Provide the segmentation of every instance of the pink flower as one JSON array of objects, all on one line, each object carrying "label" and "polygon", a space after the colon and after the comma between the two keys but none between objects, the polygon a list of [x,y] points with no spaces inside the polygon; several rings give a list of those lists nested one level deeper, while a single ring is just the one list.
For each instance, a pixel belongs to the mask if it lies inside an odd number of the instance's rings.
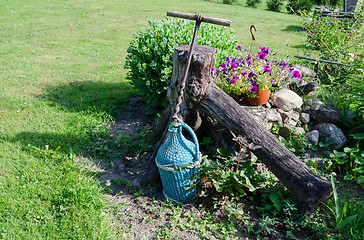
[{"label": "pink flower", "polygon": [[294,78],[296,79],[300,79],[302,76],[298,70],[293,70],[291,73]]},{"label": "pink flower", "polygon": [[255,93],[259,92],[258,91],[258,87],[256,86],[249,86],[249,91]]},{"label": "pink flower", "polygon": [[263,66],[264,72],[268,72],[271,73],[272,71],[272,70],[269,65],[265,65],[267,66]]},{"label": "pink flower", "polygon": [[265,58],[267,54],[264,52],[258,52],[258,59],[265,60]]}]

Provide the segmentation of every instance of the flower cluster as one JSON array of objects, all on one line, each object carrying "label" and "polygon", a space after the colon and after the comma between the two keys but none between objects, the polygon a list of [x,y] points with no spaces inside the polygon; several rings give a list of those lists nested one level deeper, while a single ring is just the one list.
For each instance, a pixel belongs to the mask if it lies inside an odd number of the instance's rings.
[{"label": "flower cluster", "polygon": [[213,68],[212,71],[213,76],[218,86],[228,93],[232,92],[237,95],[246,94],[251,97],[256,97],[256,93],[261,91],[275,88],[280,86],[281,82],[286,79],[291,75],[293,78],[298,79],[302,77],[299,71],[290,67],[288,63],[284,61],[276,61],[272,59],[273,55],[268,47],[259,47],[260,51],[256,54],[251,55],[248,49],[242,50],[240,45],[235,49],[239,50],[237,56],[233,56],[227,57],[225,62],[218,68]]}]

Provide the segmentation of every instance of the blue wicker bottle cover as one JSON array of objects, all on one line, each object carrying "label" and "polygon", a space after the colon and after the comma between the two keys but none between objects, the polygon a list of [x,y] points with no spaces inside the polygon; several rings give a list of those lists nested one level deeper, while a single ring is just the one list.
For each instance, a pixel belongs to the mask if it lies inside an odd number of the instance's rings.
[{"label": "blue wicker bottle cover", "polygon": [[[196,196],[196,184],[191,183],[191,178],[198,172],[201,156],[196,135],[190,127],[184,123],[178,121],[171,124],[168,129],[170,134],[167,140],[159,149],[156,156],[156,163],[158,167],[163,186],[163,193],[166,198],[173,201],[186,201],[193,200]],[[187,140],[182,133],[182,127],[186,129],[191,135],[194,142]]]}]

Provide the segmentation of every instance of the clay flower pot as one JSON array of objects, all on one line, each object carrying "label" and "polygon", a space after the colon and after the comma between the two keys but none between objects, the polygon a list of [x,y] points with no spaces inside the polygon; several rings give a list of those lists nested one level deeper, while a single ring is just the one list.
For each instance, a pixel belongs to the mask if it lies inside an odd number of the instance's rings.
[{"label": "clay flower pot", "polygon": [[264,105],[269,99],[271,90],[264,90],[260,92],[258,92],[256,93],[257,97],[253,98],[246,95],[247,94],[242,94],[244,101],[249,105],[255,106],[260,105]]}]

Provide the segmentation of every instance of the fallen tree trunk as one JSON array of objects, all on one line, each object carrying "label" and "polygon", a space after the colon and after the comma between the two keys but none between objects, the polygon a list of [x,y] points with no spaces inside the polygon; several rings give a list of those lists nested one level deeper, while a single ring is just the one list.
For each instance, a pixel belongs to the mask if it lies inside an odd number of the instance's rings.
[{"label": "fallen tree trunk", "polygon": [[[316,175],[312,170],[285,147],[280,142],[275,136],[254,120],[252,116],[231,97],[215,85],[210,76],[211,67],[213,66],[215,61],[213,56],[216,50],[214,48],[203,46],[196,46],[194,53],[181,107],[181,113],[179,117],[196,130],[202,124],[199,112],[203,112],[217,120],[225,127],[236,135],[242,135],[248,143],[253,143],[256,148],[251,150],[272,172],[295,197],[306,211],[312,211],[320,201],[324,201],[331,196],[332,191],[330,183]],[[174,106],[179,84],[182,78],[186,58],[188,54],[189,47],[185,45],[176,47],[174,61],[173,74],[167,94],[170,106]],[[143,181],[148,181],[146,176]],[[154,163],[154,159],[149,160]]]}]

